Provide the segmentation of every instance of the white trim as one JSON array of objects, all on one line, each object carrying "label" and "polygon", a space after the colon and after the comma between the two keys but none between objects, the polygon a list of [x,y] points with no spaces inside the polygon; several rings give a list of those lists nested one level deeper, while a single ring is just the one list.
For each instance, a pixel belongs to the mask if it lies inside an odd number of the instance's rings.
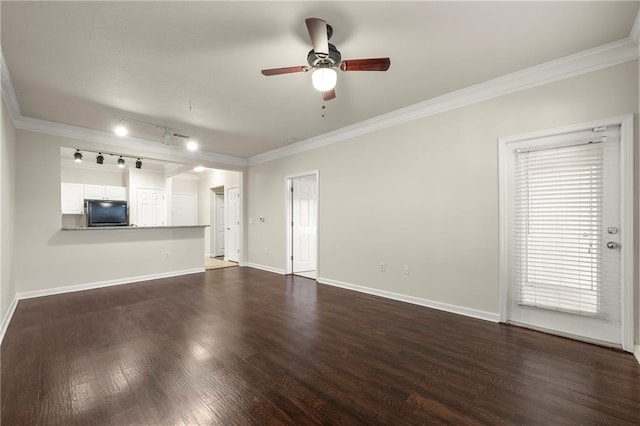
[{"label": "white trim", "polygon": [[8,106],[10,116],[15,125],[16,120],[21,116],[20,108],[8,68],[2,49],[0,48],[0,77],[2,94],[6,101]]},{"label": "white trim", "polygon": [[8,309],[2,321],[0,332],[0,345],[1,345],[9,325],[17,307],[19,300],[16,294],[13,300]]},{"label": "white trim", "polygon": [[291,244],[292,240],[292,225],[291,227],[292,217],[291,204],[292,202],[290,180],[297,178],[308,176],[315,175],[316,179],[316,189],[317,193],[316,208],[316,270],[319,274],[319,234],[319,200],[320,196],[319,177],[319,170],[317,169],[304,173],[299,173],[285,176],[285,212],[288,212],[285,216],[285,268],[286,274],[293,274],[293,267],[291,259],[293,252],[293,248]]},{"label": "white trim", "polygon": [[445,303],[406,295],[343,282],[327,278],[318,277],[317,282],[319,283],[333,286],[390,299],[413,304],[448,312],[491,322],[499,322],[499,314]]},{"label": "white trim", "polygon": [[633,132],[633,115],[629,114],[620,120],[620,178],[621,182],[620,193],[621,200],[620,215],[620,245],[624,248],[621,252],[622,269],[621,274],[622,283],[621,296],[621,320],[622,334],[621,338],[622,348],[627,351],[632,352],[634,348],[634,265],[634,204],[635,200],[634,193],[634,151],[633,147],[635,143]]},{"label": "white trim", "polygon": [[636,345],[634,355],[640,364],[640,345]]},{"label": "white trim", "polygon": [[282,275],[285,275],[285,270],[278,268],[258,264],[250,262],[244,262],[239,264],[241,265],[239,266],[244,266],[253,268]]},{"label": "white trim", "polygon": [[640,54],[637,44],[629,38],[621,40],[542,64],[459,90],[407,107],[385,114],[318,136],[248,158],[249,166],[304,152],[411,121],[434,115],[519,91],[612,66],[637,59]]},{"label": "white trim", "polygon": [[508,318],[509,303],[508,298],[508,230],[507,215],[509,202],[506,189],[506,179],[508,171],[508,144],[555,135],[565,134],[593,128],[620,125],[620,194],[621,198],[620,223],[620,245],[625,248],[621,253],[621,339],[621,345],[624,351],[633,352],[634,330],[634,258],[633,237],[634,205],[633,128],[633,114],[620,116],[522,134],[498,138],[499,158],[499,229],[500,233],[499,272],[499,312],[501,322],[506,322]]},{"label": "white trim", "polygon": [[629,38],[635,42],[636,44],[640,44],[640,10],[639,10],[636,16],[634,23],[630,32],[630,34]]},{"label": "white trim", "polygon": [[205,272],[204,267],[191,269],[174,271],[124,278],[105,281],[95,282],[54,288],[48,289],[23,292],[18,293],[16,296],[19,300],[79,291],[94,289],[132,283],[138,282],[172,277]]}]

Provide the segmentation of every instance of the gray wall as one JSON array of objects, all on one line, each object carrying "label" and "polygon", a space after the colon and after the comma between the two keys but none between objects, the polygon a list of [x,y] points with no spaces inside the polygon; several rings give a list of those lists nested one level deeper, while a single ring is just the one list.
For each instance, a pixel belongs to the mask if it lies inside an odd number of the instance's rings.
[{"label": "gray wall", "polygon": [[[638,112],[638,62],[634,61],[606,69],[519,92],[383,130],[289,157],[251,166],[248,171],[248,218],[266,216],[265,222],[248,224],[248,262],[275,268],[285,269],[285,176],[319,169],[319,277],[492,313],[498,313],[499,297],[498,173],[497,137],[535,131],[607,117]],[[387,263],[387,273],[379,272],[379,262]],[[404,275],[402,269],[404,264],[410,265],[410,275]]]},{"label": "gray wall", "polygon": [[[203,267],[203,229],[184,230],[180,229],[95,231],[61,231],[60,196],[61,171],[59,158],[61,146],[75,146],[78,142],[61,137],[25,131],[17,131],[16,184],[16,209],[21,213],[15,217],[14,274],[17,292],[35,291],[73,285],[88,284],[134,277],[194,269]],[[164,253],[170,251],[170,259],[164,259]]]},{"label": "gray wall", "polygon": [[0,152],[0,255],[1,262],[0,267],[0,321],[3,320],[16,293],[14,279],[13,257],[15,209],[15,165],[16,131],[13,125],[6,105],[3,98],[0,102],[2,106]]}]

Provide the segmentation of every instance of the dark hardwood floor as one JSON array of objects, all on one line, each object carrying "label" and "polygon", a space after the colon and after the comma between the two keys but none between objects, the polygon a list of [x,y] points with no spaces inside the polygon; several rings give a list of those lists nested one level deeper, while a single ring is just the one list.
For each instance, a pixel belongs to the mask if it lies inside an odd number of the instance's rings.
[{"label": "dark hardwood floor", "polygon": [[291,278],[244,267],[211,270],[206,273],[20,301],[1,348],[1,425],[204,424],[488,424],[640,424],[640,366],[631,355],[532,331],[486,322],[318,284],[304,278]]}]

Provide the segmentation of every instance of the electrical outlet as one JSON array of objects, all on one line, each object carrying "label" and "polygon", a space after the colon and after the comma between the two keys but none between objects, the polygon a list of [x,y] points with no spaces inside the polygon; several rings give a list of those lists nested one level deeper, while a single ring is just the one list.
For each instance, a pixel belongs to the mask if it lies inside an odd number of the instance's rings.
[{"label": "electrical outlet", "polygon": [[168,252],[165,252],[164,258],[167,259],[171,258],[170,257],[170,252],[166,251]]},{"label": "electrical outlet", "polygon": [[380,264],[380,272],[386,272],[386,264],[382,262]]},{"label": "electrical outlet", "polygon": [[403,270],[404,274],[409,274],[409,265],[404,265],[404,266]]}]

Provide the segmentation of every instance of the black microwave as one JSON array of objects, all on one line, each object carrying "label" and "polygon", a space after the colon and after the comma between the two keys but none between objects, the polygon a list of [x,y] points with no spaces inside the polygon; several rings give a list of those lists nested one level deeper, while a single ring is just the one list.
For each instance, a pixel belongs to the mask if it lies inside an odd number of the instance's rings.
[{"label": "black microwave", "polygon": [[128,206],[127,201],[93,200],[85,200],[85,213],[88,227],[126,226],[129,226],[128,211]]}]

